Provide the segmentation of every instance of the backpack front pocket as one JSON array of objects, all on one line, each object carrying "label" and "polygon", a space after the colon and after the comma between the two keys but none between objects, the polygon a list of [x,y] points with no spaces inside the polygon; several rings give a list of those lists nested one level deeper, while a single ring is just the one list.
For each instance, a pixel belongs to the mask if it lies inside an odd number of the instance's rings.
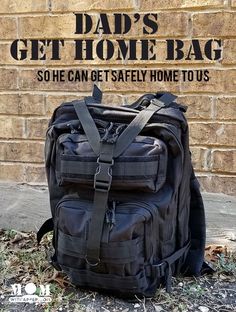
[{"label": "backpack front pocket", "polygon": [[118,204],[114,207],[108,209],[104,221],[103,231],[100,248],[100,262],[95,266],[90,266],[86,261],[86,252],[87,238],[93,206],[92,202],[79,199],[65,198],[59,204],[57,208],[56,242],[57,250],[57,260],[62,269],[68,274],[74,284],[82,286],[92,286],[96,288],[108,289],[117,288],[117,282],[123,285],[121,292],[128,290],[135,293],[141,292],[147,288],[149,284],[148,279],[152,277],[146,275],[146,268],[153,260],[154,254],[152,238],[152,228],[154,207],[145,207],[147,204],[127,203]]},{"label": "backpack front pocket", "polygon": [[[165,144],[160,140],[156,138],[143,136],[138,136],[121,155],[114,160],[114,164],[112,168],[112,182],[111,186],[112,190],[121,190],[125,188],[126,190],[139,189],[149,192],[157,192],[165,182],[167,166],[167,150]],[[93,188],[94,176],[98,168],[97,157],[91,148],[89,143],[84,135],[74,134],[67,134],[59,137],[57,145],[56,176],[59,185],[65,185],[69,183],[77,183],[88,187]]]}]

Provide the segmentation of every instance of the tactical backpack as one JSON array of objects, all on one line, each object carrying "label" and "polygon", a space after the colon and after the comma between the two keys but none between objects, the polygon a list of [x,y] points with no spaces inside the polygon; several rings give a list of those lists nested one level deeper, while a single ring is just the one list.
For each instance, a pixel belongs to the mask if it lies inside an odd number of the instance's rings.
[{"label": "tactical backpack", "polygon": [[175,103],[176,96],[168,93],[145,94],[132,105],[116,106],[101,105],[102,93],[95,85],[92,97],[61,104],[55,111],[50,122],[46,137],[45,158],[52,218],[44,223],[37,234],[38,244],[45,233],[53,230],[53,245],[55,252],[50,261],[56,269],[61,270],[69,276],[74,285],[112,292],[117,295],[131,296],[136,295],[153,296],[157,288],[164,284],[170,292],[172,274],[199,275],[203,264],[205,241],[205,223],[204,208],[197,180],[193,171],[189,149],[189,130],[184,114],[186,107]]}]

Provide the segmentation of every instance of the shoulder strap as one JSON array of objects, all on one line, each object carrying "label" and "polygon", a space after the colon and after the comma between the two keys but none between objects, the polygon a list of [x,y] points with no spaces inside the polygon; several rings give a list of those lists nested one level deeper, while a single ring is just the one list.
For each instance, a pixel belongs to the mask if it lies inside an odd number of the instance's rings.
[{"label": "shoulder strap", "polygon": [[132,142],[145,126],[151,117],[158,111],[162,108],[167,106],[176,99],[176,98],[177,97],[170,93],[166,93],[163,95],[158,99],[152,99],[150,102],[149,106],[141,111],[132,121],[129,125],[120,136],[117,141],[114,153],[114,157],[118,157]]},{"label": "shoulder strap", "polygon": [[77,100],[72,102],[78,118],[79,119],[81,123],[90,145],[96,155],[99,155],[100,149],[100,141],[101,139],[98,130],[94,121],[92,117],[84,100],[80,100],[80,101]]},{"label": "shoulder strap", "polygon": [[84,100],[80,100],[80,101],[77,100],[72,102],[79,120],[80,120],[81,123],[85,133],[91,146],[93,150],[96,155],[99,155],[100,143],[100,139],[101,139],[98,131],[93,119],[91,116],[87,107],[87,104],[98,103],[96,104],[101,103],[102,97],[102,92],[94,83],[92,94],[92,96],[85,97]]},{"label": "shoulder strap", "polygon": [[200,274],[204,261],[204,256],[206,236],[206,231],[205,216],[204,205],[202,197],[200,190],[200,186],[192,168],[191,167],[192,173],[191,172],[190,187],[191,194],[190,203],[189,227],[191,239],[191,245],[184,264],[182,268],[182,272],[186,275],[194,275],[198,276]]}]

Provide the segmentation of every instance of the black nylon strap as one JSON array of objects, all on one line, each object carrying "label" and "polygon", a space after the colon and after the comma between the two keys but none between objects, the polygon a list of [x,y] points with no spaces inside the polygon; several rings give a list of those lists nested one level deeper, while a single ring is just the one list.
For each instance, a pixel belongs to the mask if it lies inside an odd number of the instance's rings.
[{"label": "black nylon strap", "polygon": [[77,100],[72,102],[75,109],[77,115],[82,125],[84,131],[87,137],[88,141],[91,146],[91,147],[96,155],[99,155],[100,147],[100,141],[101,139],[98,130],[94,121],[90,114],[87,106],[84,100],[78,101]]},{"label": "black nylon strap", "polygon": [[39,245],[41,241],[43,237],[43,236],[54,229],[53,219],[51,218],[47,220],[46,220],[40,228],[38,232],[37,233],[37,242]]},{"label": "black nylon strap", "polygon": [[140,291],[140,289],[146,289],[148,286],[147,281],[145,276],[143,276],[142,272],[135,276],[124,276],[124,277],[116,275],[108,274],[102,274],[96,273],[92,271],[86,270],[80,270],[73,268],[62,266],[63,271],[70,275],[73,283],[82,286],[92,286],[97,288],[114,289],[120,289],[123,293],[125,289],[130,292],[136,293]]},{"label": "black nylon strap", "polygon": [[109,143],[105,142],[101,142],[100,155],[98,159],[98,163],[99,165],[94,177],[94,189],[95,187],[93,206],[93,211],[91,220],[89,228],[86,259],[87,263],[93,266],[97,265],[100,261],[100,246],[103,228],[104,219],[107,208],[108,196],[112,178],[111,171],[114,162],[113,160],[114,144]]},{"label": "black nylon strap", "polygon": [[175,96],[170,93],[166,93],[158,99],[152,99],[149,106],[141,111],[132,121],[129,125],[122,133],[118,139],[116,145],[115,151],[114,153],[114,157],[118,157],[132,142],[145,126],[151,117],[158,111],[162,108],[169,105],[172,102],[176,99],[176,96]]},{"label": "black nylon strap", "polygon": [[[102,262],[120,264],[129,263],[135,260],[137,256],[142,250],[142,242],[139,237],[132,240],[117,242],[101,243],[101,251],[100,251]],[[68,255],[73,257],[84,258],[86,254],[86,240],[81,238],[68,235],[64,233],[59,230],[58,233],[58,252],[63,254]]]},{"label": "black nylon strap", "polygon": [[171,280],[172,274],[171,265],[183,255],[188,250],[190,246],[190,242],[188,242],[185,246],[178,250],[168,257],[162,260],[161,263],[158,264],[154,266],[154,269],[156,277],[159,278],[165,276],[166,278],[166,288],[167,292],[170,292],[171,290]]},{"label": "black nylon strap", "polygon": [[[159,159],[157,156],[155,161],[149,161],[147,156],[143,161],[131,162],[115,162],[113,170],[113,177],[120,177],[124,178],[129,177],[141,177],[145,176],[145,178],[150,177],[156,177],[158,170],[159,163]],[[86,174],[86,176],[90,176],[94,175],[94,173],[97,167],[97,162],[83,161],[84,159],[78,157],[73,160],[68,160],[64,159],[64,158],[60,160],[60,166],[58,169],[58,175],[67,176],[69,177],[70,175],[75,177],[77,176],[83,178]],[[141,160],[141,156],[140,159]]]}]

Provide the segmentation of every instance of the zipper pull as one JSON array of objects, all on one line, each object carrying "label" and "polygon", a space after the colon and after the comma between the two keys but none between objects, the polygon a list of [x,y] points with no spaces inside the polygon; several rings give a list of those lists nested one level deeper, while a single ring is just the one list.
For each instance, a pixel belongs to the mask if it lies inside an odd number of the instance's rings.
[{"label": "zipper pull", "polygon": [[116,223],[115,216],[116,202],[114,201],[112,202],[111,217],[111,230]]},{"label": "zipper pull", "polygon": [[110,224],[110,215],[109,217],[110,213],[110,211],[109,208],[106,212],[105,217],[106,224]]},{"label": "zipper pull", "polygon": [[110,131],[111,131],[114,125],[113,122],[110,122],[107,128],[105,128],[105,133],[103,137],[101,138],[101,142],[107,142],[108,140],[109,134],[110,136]]},{"label": "zipper pull", "polygon": [[70,123],[69,123],[66,125],[70,128],[71,134],[79,133],[78,129],[79,130],[79,128],[77,129],[75,129],[73,125]]}]

